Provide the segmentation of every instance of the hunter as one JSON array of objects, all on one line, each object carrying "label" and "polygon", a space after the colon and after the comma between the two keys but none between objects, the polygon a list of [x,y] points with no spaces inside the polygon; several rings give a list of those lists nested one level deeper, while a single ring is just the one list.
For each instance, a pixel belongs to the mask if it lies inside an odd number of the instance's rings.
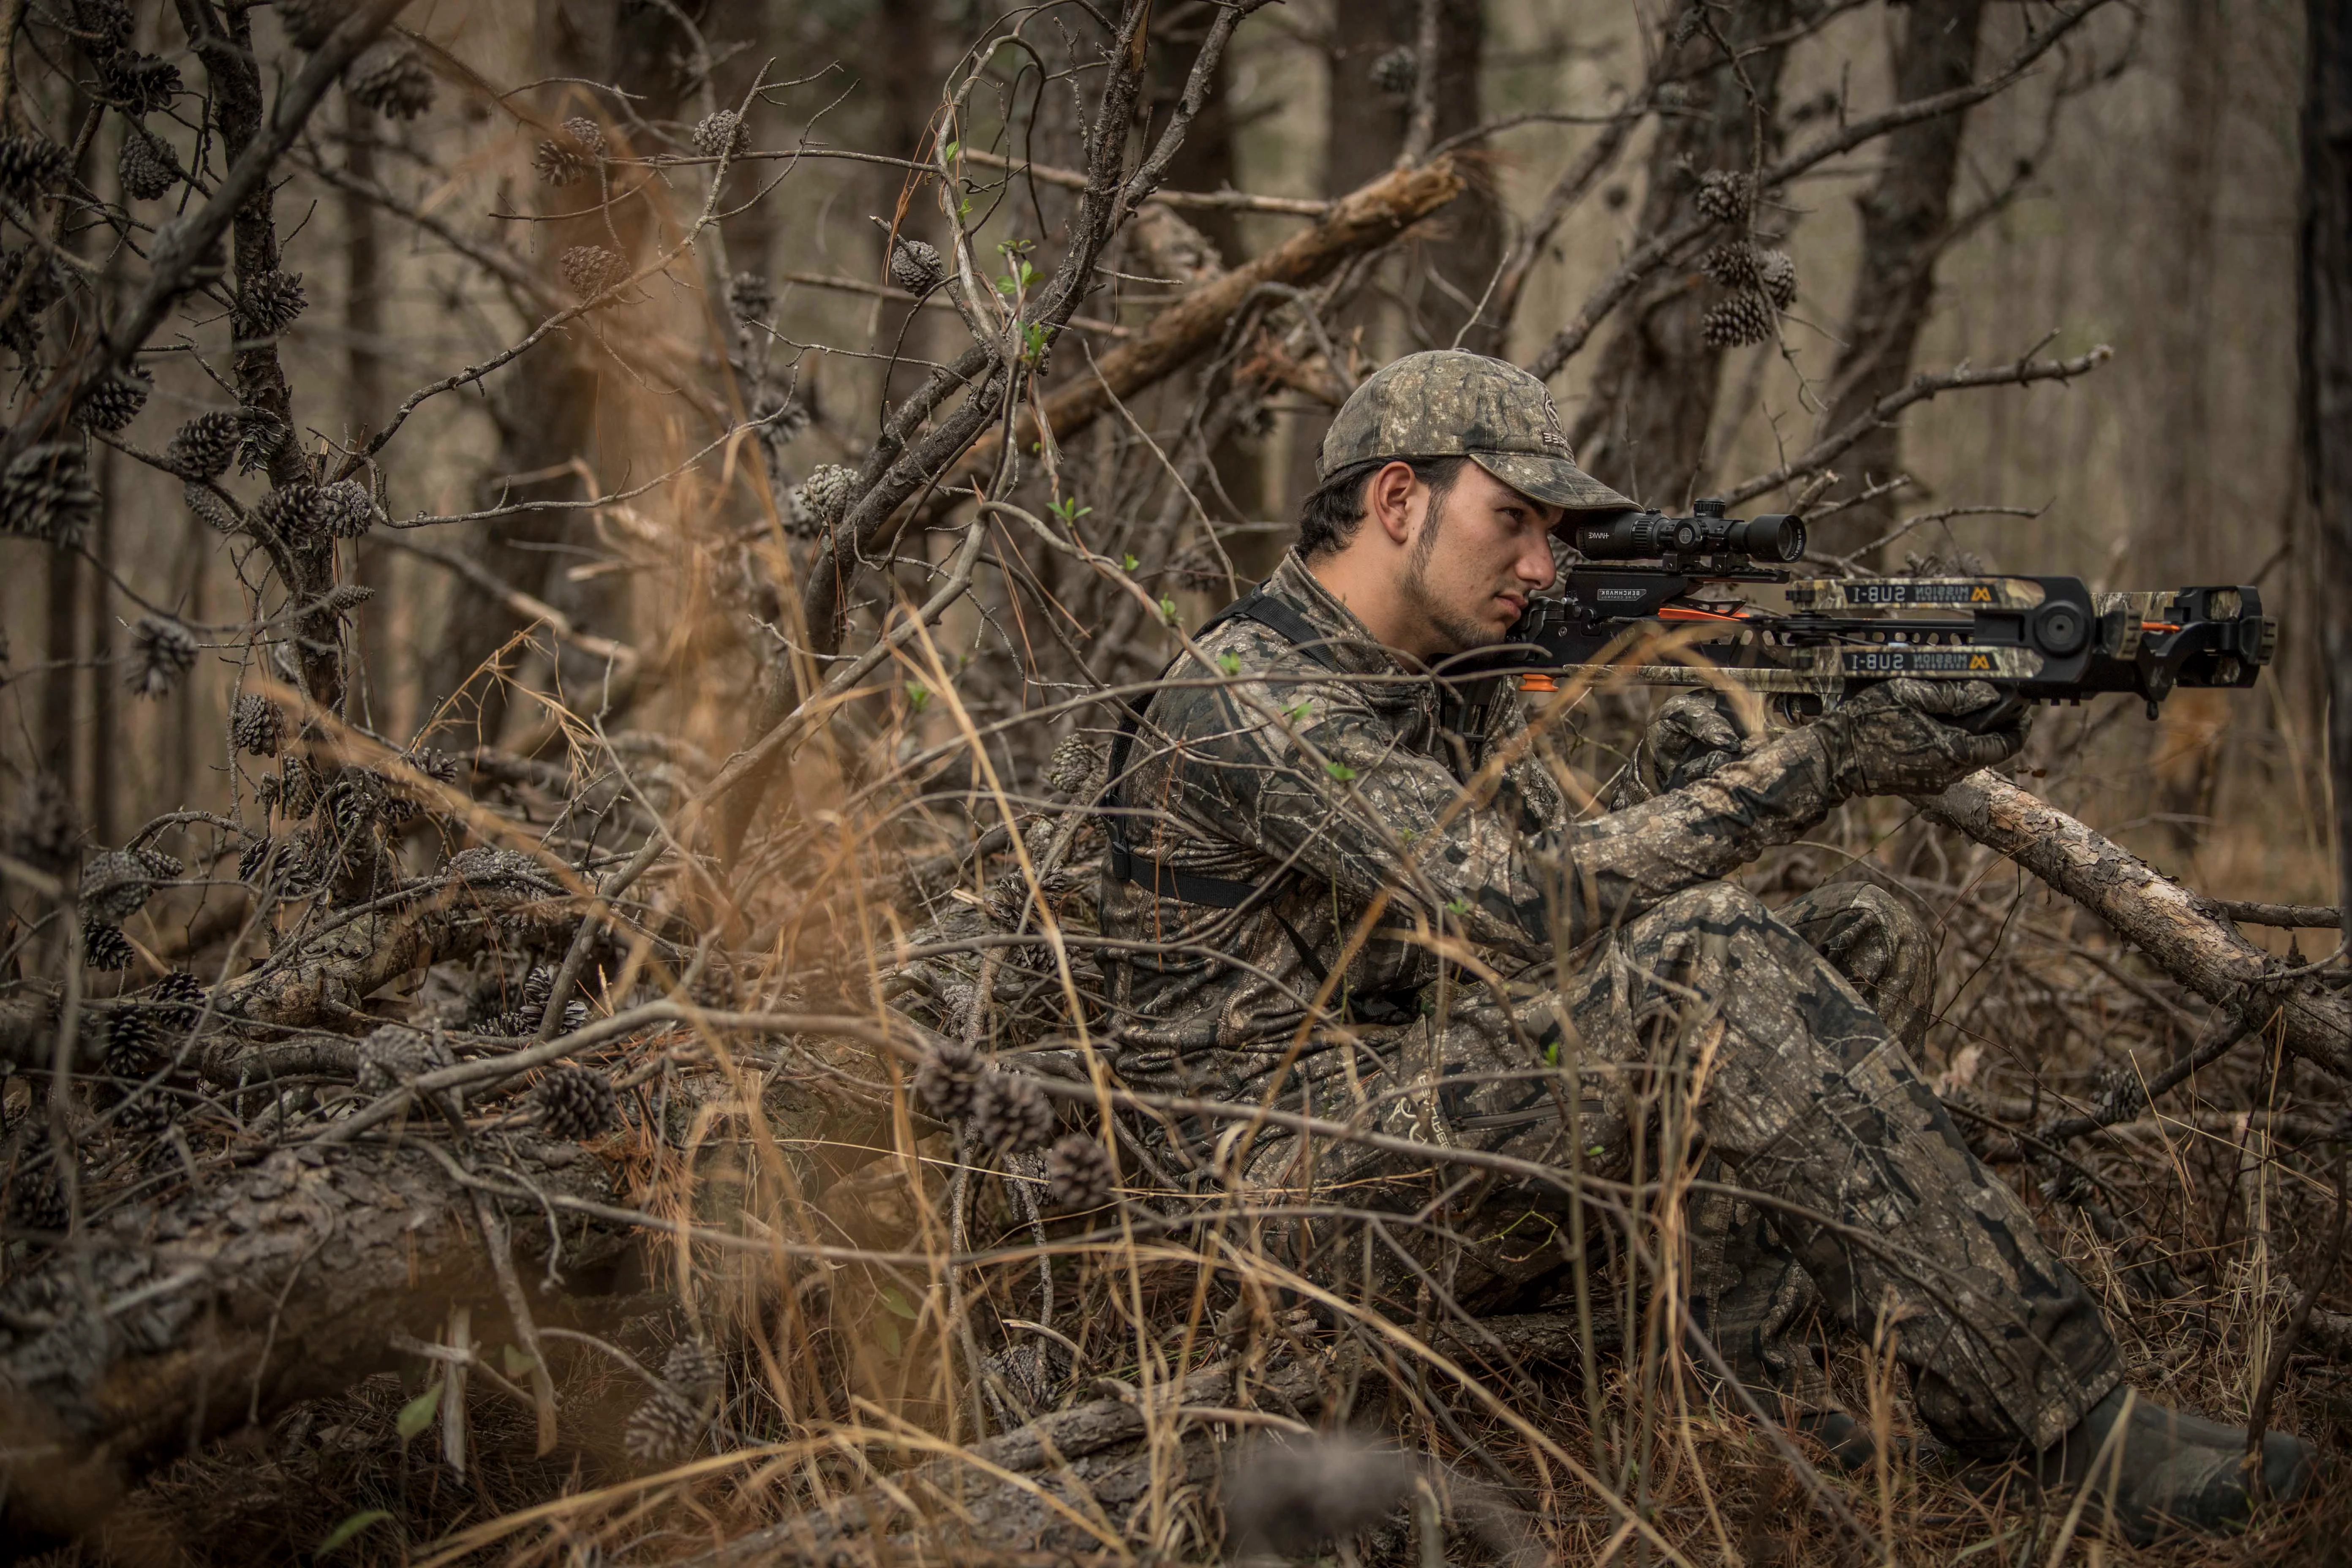
[{"label": "hunter", "polygon": [[[2021,1462],[2039,1485],[2095,1484],[2128,1534],[2231,1526],[2251,1513],[2245,1435],[2137,1397],[2099,1307],[2008,1185],[1976,1159],[1916,1065],[1932,1006],[1933,937],[1894,895],[1864,881],[1836,883],[1773,910],[1723,878],[1862,794],[1932,794],[2021,750],[2024,720],[1977,734],[1954,721],[1998,699],[1981,683],[1884,682],[1806,726],[1746,740],[1710,693],[1678,697],[1654,723],[1607,814],[1579,816],[1527,742],[1528,700],[1510,681],[1447,679],[1445,660],[1497,643],[1557,573],[1552,531],[1567,517],[1632,510],[1633,503],[1578,469],[1544,384],[1499,360],[1436,351],[1396,361],[1358,388],[1330,426],[1293,549],[1261,586],[1204,626],[1112,750],[1101,919],[1118,1072],[1130,1086],[1291,1110],[1424,1145],[1486,1151],[1571,1180],[1549,1183],[1263,1126],[1195,1125],[1176,1153],[1249,1197],[1274,1205],[1324,1199],[1398,1216],[1379,1246],[1344,1226],[1293,1223],[1280,1241],[1323,1286],[1410,1321],[1415,1290],[1438,1287],[1470,1311],[1533,1304],[1570,1277],[1575,1249],[1622,1221],[1628,1184],[1695,1164],[1684,1215],[1685,1319],[1739,1383],[1851,1460],[1869,1439],[1832,1398],[1813,1350],[1817,1324],[1890,1334],[1927,1427],[1964,1458]],[[2308,1486],[2311,1447],[2275,1432],[2262,1445],[2262,1479],[2283,1500]]]}]

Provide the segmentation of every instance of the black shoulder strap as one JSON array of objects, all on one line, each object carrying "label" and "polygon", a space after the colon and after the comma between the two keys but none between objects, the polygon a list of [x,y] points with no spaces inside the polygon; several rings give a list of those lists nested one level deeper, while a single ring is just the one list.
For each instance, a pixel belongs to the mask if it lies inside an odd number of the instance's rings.
[{"label": "black shoulder strap", "polygon": [[[1134,852],[1128,841],[1118,799],[1119,785],[1151,697],[1148,693],[1140,703],[1129,699],[1110,748],[1105,787],[1096,809],[1103,816],[1108,842],[1104,866],[1107,879],[1148,887],[1156,896],[1224,910],[1241,907],[1270,885],[1189,874]],[[1213,615],[1193,634],[1197,637],[1234,618],[1250,618],[1273,630],[1327,668],[1340,672],[1327,638],[1295,606],[1261,586]],[[1172,659],[1157,679],[1163,679],[1177,661]]]}]

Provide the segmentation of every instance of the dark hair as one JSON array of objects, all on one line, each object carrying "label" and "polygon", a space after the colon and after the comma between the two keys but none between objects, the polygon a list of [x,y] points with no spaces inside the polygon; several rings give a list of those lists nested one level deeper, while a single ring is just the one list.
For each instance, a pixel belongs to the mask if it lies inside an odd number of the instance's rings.
[{"label": "dark hair", "polygon": [[1381,458],[1346,465],[1320,483],[1304,500],[1299,511],[1297,551],[1308,562],[1335,553],[1347,546],[1365,515],[1364,490],[1370,479],[1391,462],[1405,461],[1429,490],[1432,510],[1441,508],[1467,458],[1459,455],[1416,458]]}]

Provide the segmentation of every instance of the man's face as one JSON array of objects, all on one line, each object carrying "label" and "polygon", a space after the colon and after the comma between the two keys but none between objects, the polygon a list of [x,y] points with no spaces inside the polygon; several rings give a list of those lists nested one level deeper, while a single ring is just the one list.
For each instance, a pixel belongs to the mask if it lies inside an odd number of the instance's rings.
[{"label": "man's face", "polygon": [[1402,593],[1408,609],[1428,627],[1442,657],[1502,642],[1533,595],[1550,586],[1557,575],[1549,536],[1561,510],[1535,500],[1507,486],[1474,462],[1465,462],[1436,509],[1423,508],[1409,546]]}]

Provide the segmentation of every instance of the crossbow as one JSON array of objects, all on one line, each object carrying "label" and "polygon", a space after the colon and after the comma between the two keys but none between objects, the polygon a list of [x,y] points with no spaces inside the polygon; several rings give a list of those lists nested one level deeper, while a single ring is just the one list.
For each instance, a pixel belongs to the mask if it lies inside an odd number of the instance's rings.
[{"label": "crossbow", "polygon": [[[2150,718],[2175,688],[2251,688],[2273,656],[2278,630],[2253,585],[2216,585],[2135,592],[2094,592],[2079,577],[2039,575],[1802,578],[1788,568],[1804,555],[1805,527],[1792,515],[1729,519],[1721,501],[1698,500],[1688,517],[1633,512],[1571,530],[1581,563],[1564,572],[1557,594],[1535,598],[1503,646],[1481,651],[1478,671],[1518,674],[1524,689],[1551,689],[1562,676],[1632,678],[1651,685],[1736,685],[1763,693],[1785,719],[1801,719],[1829,710],[1863,687],[1895,678],[1987,680],[2016,702],[2076,702],[2099,693],[2131,693],[2145,700]],[[1651,633],[1684,631],[1692,663],[1610,664]],[[1757,588],[1778,589],[1784,605],[1763,603]]]}]

